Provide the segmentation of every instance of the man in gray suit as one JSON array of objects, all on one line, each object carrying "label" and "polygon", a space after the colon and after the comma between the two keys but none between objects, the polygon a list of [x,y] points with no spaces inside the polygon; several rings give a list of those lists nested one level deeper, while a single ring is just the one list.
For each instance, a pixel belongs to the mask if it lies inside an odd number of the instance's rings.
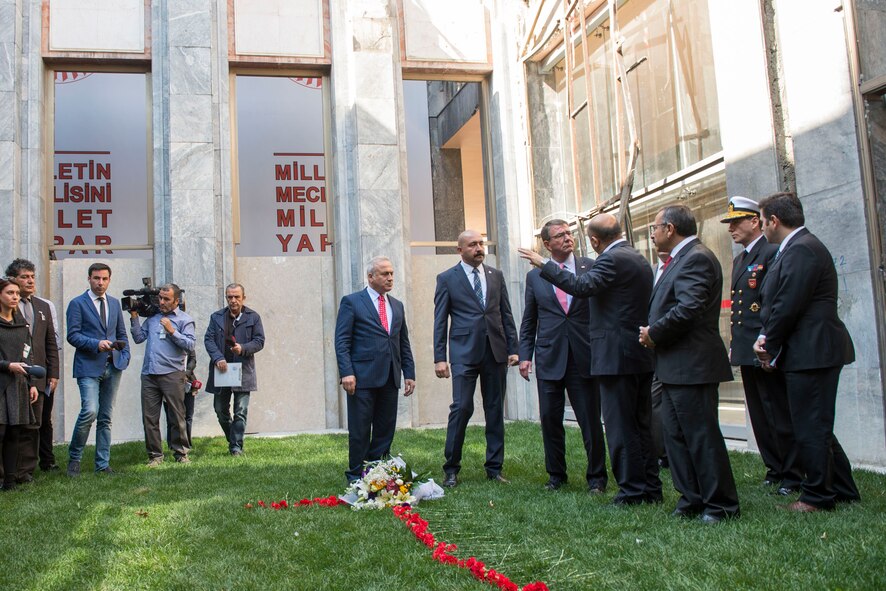
[{"label": "man in gray suit", "polygon": [[394,267],[387,257],[374,257],[367,266],[367,287],[342,298],[337,317],[335,336],[336,355],[342,387],[347,393],[347,407],[349,442],[349,467],[345,474],[349,482],[360,479],[365,462],[379,460],[389,455],[395,431],[401,374],[405,382],[404,396],[410,396],[415,388],[415,368],[410,345],[404,307],[402,303],[388,294],[394,286]]},{"label": "man in gray suit", "polygon": [[[486,461],[484,465],[488,479],[508,483],[501,473],[504,455],[504,421],[503,404],[506,381],[506,367],[518,364],[518,340],[505,282],[501,272],[484,264],[485,254],[483,237],[475,230],[466,230],[459,236],[457,249],[462,260],[452,268],[438,275],[435,294],[434,343],[435,374],[439,378],[453,378],[453,401],[450,407],[445,448],[444,486],[457,486],[466,427],[473,413],[473,399],[476,383],[479,377],[486,422]],[[451,369],[447,359],[447,326]]]},{"label": "man in gray suit", "polygon": [[649,307],[648,326],[640,326],[640,344],[655,351],[655,373],[662,385],[662,422],[674,486],[681,495],[673,515],[685,518],[699,515],[705,524],[717,524],[726,518],[739,516],[739,503],[728,455],[718,421],[718,384],[733,378],[724,344],[718,330],[723,279],[721,267],[715,255],[697,239],[697,223],[690,209],[682,205],[672,205],[660,210],[649,230],[658,250],[668,253],[653,289]]}]

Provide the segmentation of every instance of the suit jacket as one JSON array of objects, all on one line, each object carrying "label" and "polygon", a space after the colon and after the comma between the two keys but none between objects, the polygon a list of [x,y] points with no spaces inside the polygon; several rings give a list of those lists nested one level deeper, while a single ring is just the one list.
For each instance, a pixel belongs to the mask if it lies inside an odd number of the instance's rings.
[{"label": "suit jacket", "polygon": [[60,378],[58,347],[50,305],[45,301],[32,295],[31,300],[33,311],[33,321],[30,327],[31,337],[31,363],[45,367],[47,372],[44,378],[32,380],[32,384],[43,394],[47,391],[46,385],[49,378]]},{"label": "suit jacket", "polygon": [[762,324],[760,291],[765,277],[778,250],[777,245],[768,244],[765,237],[761,237],[746,256],[743,250],[733,261],[731,288],[732,305],[730,361],[733,366],[755,366],[756,357],[753,351],[753,345],[760,333]]},{"label": "suit jacket", "polygon": [[731,381],[733,377],[725,346],[718,330],[723,278],[720,264],[714,254],[696,238],[684,246],[665,269],[653,289],[649,307],[649,335],[655,343],[655,372],[662,384],[693,385]]},{"label": "suit jacket", "polygon": [[125,347],[121,350],[112,350],[111,354],[114,367],[119,370],[125,370],[130,360],[130,350],[121,306],[119,300],[106,294],[107,327],[103,329],[101,325],[101,318],[87,290],[82,294],[71,300],[66,310],[67,340],[76,349],[73,365],[73,378],[100,377],[105,370],[108,353],[98,351],[99,342],[103,340],[125,342]]},{"label": "suit jacket", "polygon": [[[552,284],[544,280],[539,269],[534,269],[527,273],[524,310],[519,335],[519,361],[530,361],[535,356],[537,378],[545,380],[561,380],[566,372],[569,350],[573,355],[579,370],[584,377],[590,377],[591,359],[589,314],[588,299],[574,297],[566,314],[556,297]],[[594,260],[575,256],[576,274],[582,277],[594,264]],[[566,270],[561,270],[554,261],[548,264],[574,280],[575,275]]]},{"label": "suit jacket", "polygon": [[804,228],[790,240],[781,254],[771,265],[762,287],[762,332],[766,337],[766,349],[776,360],[776,366],[785,371],[798,371],[842,366],[855,360],[854,347],[850,336],[837,311],[838,278],[831,254],[819,239]]},{"label": "suit jacket", "polygon": [[629,375],[653,371],[654,361],[652,352],[638,344],[638,328],[646,324],[653,277],[651,267],[645,258],[626,242],[620,242],[599,256],[590,270],[578,277],[549,262],[541,269],[541,277],[557,285],[578,298],[588,298],[590,341],[590,375],[596,376]]},{"label": "suit jacket", "polygon": [[[241,356],[233,355],[230,361],[242,363],[241,386],[232,390],[240,392],[251,392],[257,390],[257,381],[254,355],[263,349],[265,338],[262,322],[258,313],[244,305],[239,321],[234,322],[233,335],[237,344],[242,346]],[[221,390],[214,385],[214,376],[215,364],[220,360],[225,359],[225,315],[230,313],[226,307],[212,313],[204,338],[204,346],[210,358],[206,388],[208,393],[216,393]]]},{"label": "suit jacket", "polygon": [[506,363],[509,355],[516,355],[518,347],[517,333],[503,275],[500,271],[484,264],[487,286],[485,310],[481,305],[460,263],[438,275],[434,300],[435,304],[434,331],[434,362],[447,361],[447,324],[449,324],[449,362],[457,364],[481,364],[484,358],[487,337],[495,359],[499,363]]},{"label": "suit jacket", "polygon": [[378,313],[367,290],[363,289],[342,298],[337,317],[335,336],[335,348],[340,377],[355,375],[358,388],[378,388],[384,386],[393,371],[395,386],[400,387],[402,373],[406,379],[415,380],[415,367],[410,345],[403,304],[388,294],[387,298],[391,311],[389,318],[390,333],[383,328]]}]

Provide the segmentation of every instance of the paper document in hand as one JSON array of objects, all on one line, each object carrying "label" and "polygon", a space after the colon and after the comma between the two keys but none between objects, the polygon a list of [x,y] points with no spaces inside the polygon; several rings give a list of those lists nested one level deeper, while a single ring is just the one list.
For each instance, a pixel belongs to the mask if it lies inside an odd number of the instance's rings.
[{"label": "paper document in hand", "polygon": [[213,368],[214,374],[214,383],[215,387],[240,387],[242,384],[242,363],[227,363],[227,370],[223,372],[216,367]]}]

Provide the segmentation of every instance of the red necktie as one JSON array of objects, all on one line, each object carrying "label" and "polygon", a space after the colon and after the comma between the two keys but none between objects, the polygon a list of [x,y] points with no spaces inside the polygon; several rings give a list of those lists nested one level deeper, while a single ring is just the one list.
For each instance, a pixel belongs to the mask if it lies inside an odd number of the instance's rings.
[{"label": "red necktie", "polygon": [[385,299],[383,295],[380,295],[378,301],[379,315],[381,323],[384,329],[389,332],[388,320],[387,316]]},{"label": "red necktie", "polygon": [[[562,290],[558,287],[555,286],[555,293],[556,297],[562,308],[564,313],[568,313],[568,301],[567,294]],[[560,263],[560,268],[565,270],[565,264]]]},{"label": "red necktie", "polygon": [[662,274],[664,271],[672,260],[673,258],[672,256],[668,255],[663,264],[662,269]]}]

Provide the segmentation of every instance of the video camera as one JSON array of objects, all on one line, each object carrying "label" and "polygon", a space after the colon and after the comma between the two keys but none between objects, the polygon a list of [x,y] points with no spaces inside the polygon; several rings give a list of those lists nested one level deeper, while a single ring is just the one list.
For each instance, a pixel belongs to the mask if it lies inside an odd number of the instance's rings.
[{"label": "video camera", "polygon": [[[127,312],[135,311],[139,316],[147,318],[159,313],[159,297],[160,289],[152,287],[152,281],[150,277],[142,278],[143,288],[132,290],[124,290],[121,300],[122,309]],[[180,310],[185,311],[184,291],[182,288],[178,306]]]}]

